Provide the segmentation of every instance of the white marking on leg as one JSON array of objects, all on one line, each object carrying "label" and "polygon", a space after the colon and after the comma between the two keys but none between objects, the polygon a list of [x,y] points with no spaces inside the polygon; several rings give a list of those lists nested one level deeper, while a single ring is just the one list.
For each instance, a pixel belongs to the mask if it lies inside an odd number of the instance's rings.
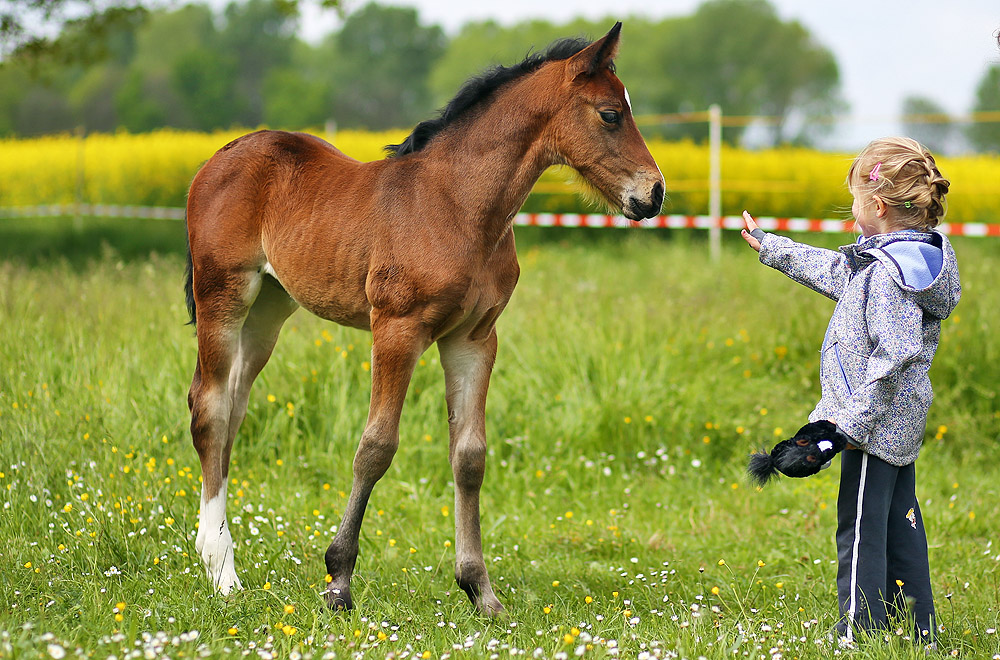
[{"label": "white marking on leg", "polygon": [[217,494],[206,502],[202,497],[198,536],[196,542],[196,548],[200,554],[207,573],[214,586],[224,595],[228,595],[233,588],[243,589],[235,570],[233,542],[226,517],[226,503],[227,487],[224,483]]},{"label": "white marking on leg", "polygon": [[860,535],[863,501],[868,461],[868,454],[863,452],[859,485],[854,532],[855,536],[852,549],[851,572],[851,593],[848,610],[849,620],[847,635],[848,641],[853,641],[853,626],[856,617],[858,604],[856,595],[857,587],[857,574],[859,562],[859,555]]}]

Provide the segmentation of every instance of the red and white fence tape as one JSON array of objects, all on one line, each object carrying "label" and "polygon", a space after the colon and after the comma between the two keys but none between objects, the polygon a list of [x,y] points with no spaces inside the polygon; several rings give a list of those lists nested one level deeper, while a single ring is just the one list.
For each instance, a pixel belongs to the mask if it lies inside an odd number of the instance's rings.
[{"label": "red and white fence tape", "polygon": [[[738,230],[745,227],[741,216],[726,216],[718,219],[704,215],[663,215],[636,223],[622,216],[594,214],[517,213],[514,217],[514,224],[518,226],[553,227],[633,228],[683,228],[706,229],[719,226],[725,229]],[[16,207],[0,207],[0,218],[84,216],[93,217],[113,217],[147,219],[184,219],[185,209],[176,207],[98,205],[85,204],[77,205],[69,204]],[[851,220],[761,217],[755,219],[761,228],[770,231],[833,233],[853,233],[855,224]],[[937,230],[949,235],[978,237],[993,236],[1000,237],[1000,223],[942,223]]]},{"label": "red and white fence tape", "polygon": [[[717,219],[710,216],[663,215],[636,223],[622,216],[591,214],[570,214],[520,213],[514,216],[514,224],[520,226],[556,227],[651,228],[688,228],[707,229],[719,226],[725,229],[739,230],[746,227],[741,216],[727,216]],[[761,217],[755,219],[761,228],[770,231],[836,233],[854,233],[854,221],[849,220]],[[943,234],[964,236],[1000,236],[1000,224],[974,223],[942,223],[938,228]]]}]

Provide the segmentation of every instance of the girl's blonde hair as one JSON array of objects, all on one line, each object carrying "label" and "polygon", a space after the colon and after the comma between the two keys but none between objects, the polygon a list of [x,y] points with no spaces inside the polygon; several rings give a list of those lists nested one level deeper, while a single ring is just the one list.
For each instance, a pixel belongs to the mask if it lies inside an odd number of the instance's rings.
[{"label": "girl's blonde hair", "polygon": [[938,169],[933,156],[923,145],[913,139],[901,137],[889,137],[875,140],[868,144],[853,161],[847,177],[847,184],[852,194],[860,198],[877,196],[886,204],[894,209],[895,218],[904,228],[929,230],[937,226],[945,214],[945,196],[951,184]]}]

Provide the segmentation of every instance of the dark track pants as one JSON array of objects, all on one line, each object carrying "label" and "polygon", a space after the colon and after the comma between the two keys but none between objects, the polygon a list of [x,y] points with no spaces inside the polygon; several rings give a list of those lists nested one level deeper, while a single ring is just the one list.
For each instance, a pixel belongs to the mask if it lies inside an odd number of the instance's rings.
[{"label": "dark track pants", "polygon": [[888,628],[890,616],[910,616],[915,626],[915,639],[930,642],[935,639],[935,616],[930,582],[926,535],[915,492],[915,464],[897,467],[859,450],[849,450],[842,453],[842,468],[838,504],[838,529],[836,537],[839,563],[837,583],[841,620],[836,629],[850,640],[858,630],[874,630]]}]

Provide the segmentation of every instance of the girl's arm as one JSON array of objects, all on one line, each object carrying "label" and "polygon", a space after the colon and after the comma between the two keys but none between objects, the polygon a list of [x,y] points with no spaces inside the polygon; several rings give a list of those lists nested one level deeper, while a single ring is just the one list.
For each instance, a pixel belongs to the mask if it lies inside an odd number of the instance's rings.
[{"label": "girl's arm", "polygon": [[782,272],[792,279],[834,300],[838,300],[849,279],[849,271],[846,256],[838,252],[797,243],[788,238],[766,233],[759,228],[748,212],[744,211],[743,216],[748,228],[740,232],[749,245],[759,252],[760,262]]},{"label": "girl's arm", "polygon": [[905,294],[882,266],[876,265],[869,287],[869,295],[866,306],[865,317],[873,350],[869,358],[862,382],[854,388],[846,406],[830,419],[843,431],[863,445],[873,428],[891,409],[906,368],[920,355],[923,348],[923,313],[919,306]]}]

